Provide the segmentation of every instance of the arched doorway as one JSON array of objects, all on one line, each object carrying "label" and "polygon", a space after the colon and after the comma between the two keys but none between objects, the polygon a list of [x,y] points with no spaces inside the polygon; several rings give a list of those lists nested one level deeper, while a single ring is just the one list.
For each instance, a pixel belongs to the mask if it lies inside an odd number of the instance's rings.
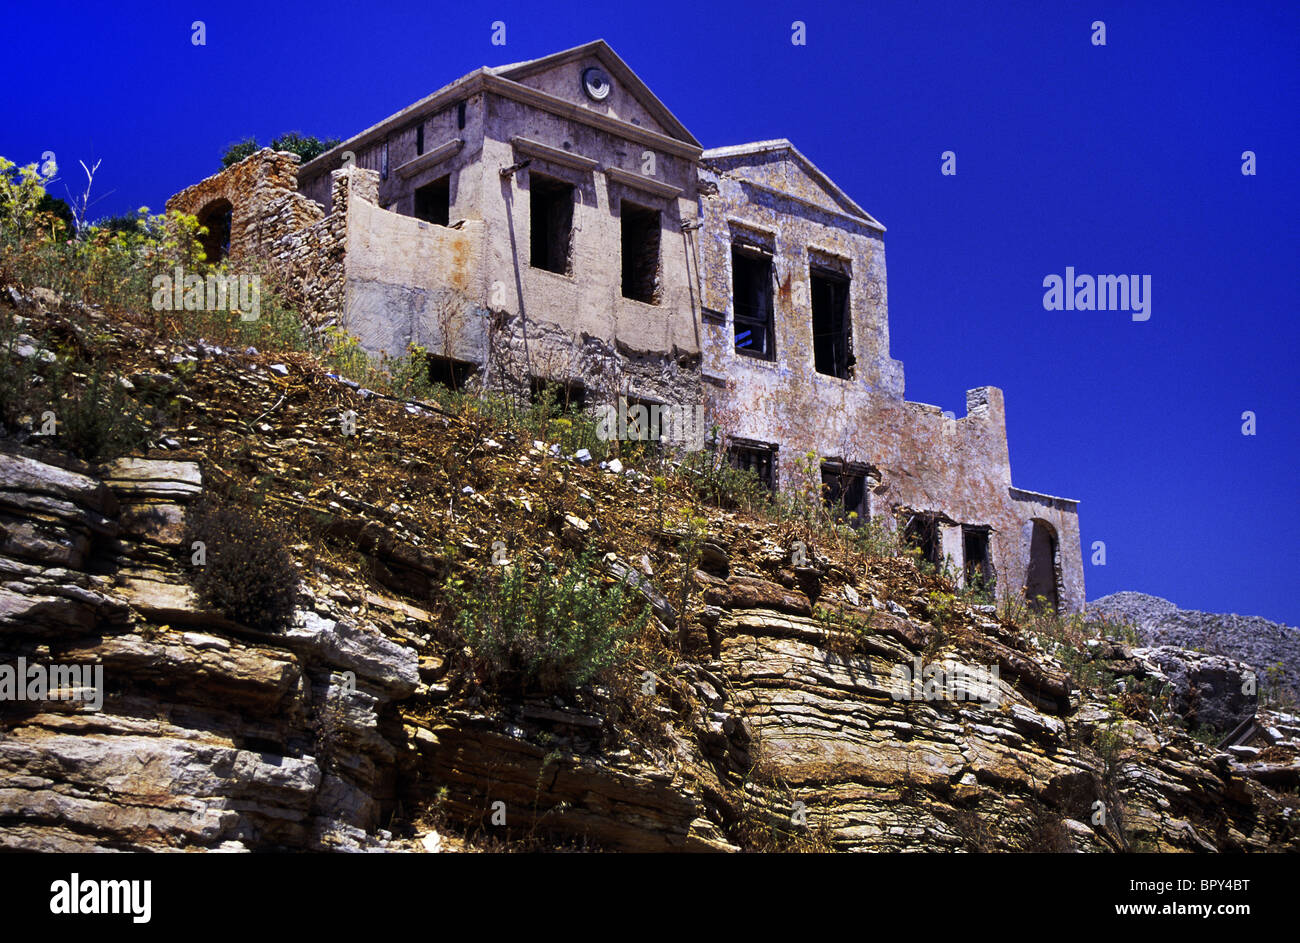
[{"label": "arched doorway", "polygon": [[207,235],[199,236],[208,264],[215,264],[228,256],[230,247],[233,208],[231,203],[224,199],[217,199],[203,207],[196,215],[200,225],[208,229]]},{"label": "arched doorway", "polygon": [[1042,520],[1035,519],[1030,522],[1028,564],[1025,585],[1025,595],[1031,608],[1054,612],[1059,611],[1058,570],[1058,540],[1056,532],[1052,525]]}]

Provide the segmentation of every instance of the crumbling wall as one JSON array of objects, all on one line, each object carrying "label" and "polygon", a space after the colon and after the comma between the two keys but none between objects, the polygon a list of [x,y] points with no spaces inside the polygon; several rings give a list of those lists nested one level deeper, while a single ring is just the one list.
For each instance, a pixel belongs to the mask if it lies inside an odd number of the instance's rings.
[{"label": "crumbling wall", "polygon": [[325,215],[322,207],[298,193],[296,175],[300,157],[294,154],[264,148],[241,161],[175,194],[166,202],[166,210],[196,215],[201,221],[210,208],[224,201],[231,206],[230,258],[232,262],[263,254],[282,237],[320,220]]},{"label": "crumbling wall", "polygon": [[[742,162],[745,158],[708,159],[700,172],[700,210],[703,226],[699,238],[699,265],[704,306],[716,314],[713,321],[731,326],[733,315],[731,246],[737,238],[764,243],[772,250],[776,281],[775,366],[783,371],[812,372],[813,342],[810,307],[810,265],[822,262],[837,263],[849,274],[854,364],[852,381],[817,375],[807,378],[825,390],[837,382],[900,399],[904,393],[902,364],[890,357],[885,260],[882,231],[865,220],[809,203],[806,192],[812,184],[791,159],[760,155],[756,168]],[[717,350],[719,361],[736,359],[742,372],[760,371],[771,365],[735,354],[729,344]],[[804,196],[803,200],[767,188],[781,184]]]},{"label": "crumbling wall", "polygon": [[[1010,517],[1019,527],[1008,527],[1003,539],[1004,553],[1008,554],[1011,571],[1020,574],[1028,573],[1030,563],[1030,550],[1033,522],[1038,521],[1047,525],[1055,539],[1054,575],[1061,606],[1065,611],[1081,611],[1086,600],[1081,539],[1076,501],[1010,487],[1008,491],[1012,510]],[[1017,594],[1024,589],[1023,581],[1012,587]]]},{"label": "crumbling wall", "polygon": [[[701,404],[698,311],[692,253],[680,223],[694,216],[695,161],[624,139],[613,133],[491,93],[476,93],[427,115],[415,114],[393,129],[354,148],[353,167],[377,182],[374,194],[347,214],[345,325],[373,353],[401,354],[414,342],[436,355],[478,365],[480,384],[523,391],[533,377],[585,388],[592,402],[611,400],[620,393],[651,401],[687,405]],[[531,185],[534,174],[572,184],[575,195],[568,273],[559,274],[530,266]],[[623,200],[661,212],[657,304],[622,297],[620,208]],[[449,175],[451,229],[413,218],[415,188]],[[321,200],[323,174],[341,159],[341,151],[316,159],[305,169],[301,190]],[[529,162],[504,178],[499,171]],[[425,154],[417,154],[417,137],[422,137]],[[331,218],[341,215],[330,197]],[[538,154],[536,143],[555,152]]]},{"label": "crumbling wall", "polygon": [[[488,284],[494,291],[492,308],[525,317],[530,325],[543,322],[566,329],[575,337],[591,336],[612,349],[616,341],[629,351],[658,353],[670,361],[698,354],[700,340],[687,246],[681,230],[682,220],[694,217],[694,165],[687,159],[620,138],[608,132],[494,95],[487,96],[482,166],[483,216],[489,227],[487,256]],[[537,175],[565,182],[576,188],[568,275],[530,266],[530,186]],[[659,303],[650,304],[623,297],[621,279],[621,201],[661,212]],[[536,141],[568,156],[551,160],[511,140]],[[498,171],[528,160],[528,166],[503,179]],[[653,153],[654,176],[643,174],[646,152]]]},{"label": "crumbling wall", "polygon": [[[332,326],[341,320],[345,304],[345,270],[349,207],[353,189],[360,197],[373,192],[374,181],[362,171],[342,170],[330,175],[334,193],[331,202],[337,211],[318,218],[301,228],[282,234],[267,250],[282,275],[285,300],[299,310],[305,321],[318,330]],[[303,201],[298,193],[289,195]]]},{"label": "crumbling wall", "polygon": [[[346,314],[343,327],[371,351],[401,356],[412,343],[425,347],[430,353],[463,361],[482,362],[486,351],[486,293],[483,281],[484,223],[468,220],[452,229],[381,209],[355,192],[347,207],[346,282]],[[356,171],[374,182],[374,171]]]},{"label": "crumbling wall", "polygon": [[[895,515],[918,513],[936,518],[940,561],[946,557],[960,583],[965,575],[961,524],[986,529],[999,599],[1022,594],[1030,560],[1027,532],[1036,518],[1050,526],[1057,539],[1056,568],[1061,608],[1078,609],[1085,601],[1076,503],[1013,489],[1002,391],[990,386],[967,391],[966,416],[946,415],[938,406],[904,401],[902,364],[889,357],[883,240],[879,230],[816,204],[827,202],[790,154],[780,160],[771,152],[707,162],[701,173],[700,200],[703,225],[698,238],[703,305],[703,368],[709,413],[729,437],[776,446],[776,479],[781,488],[804,484],[808,472],[818,487],[822,461],[836,460],[877,469],[881,478],[869,488],[866,512],[889,527],[896,526]],[[735,351],[731,247],[737,239],[770,250],[775,277],[774,311],[775,355],[770,362]],[[844,379],[816,372],[809,287],[809,264],[839,257],[851,281],[853,376]]]},{"label": "crumbling wall", "polygon": [[[445,175],[450,175],[451,220],[479,218],[479,163],[483,134],[483,95],[476,94],[448,103],[431,114],[414,114],[393,130],[346,151],[338,147],[306,164],[300,175],[300,192],[333,211],[331,172],[344,168],[343,155],[350,152],[353,166],[376,173],[377,185],[375,203],[382,208],[409,216],[414,214],[414,193],[416,189]],[[421,154],[417,141],[422,137],[424,146]]]}]

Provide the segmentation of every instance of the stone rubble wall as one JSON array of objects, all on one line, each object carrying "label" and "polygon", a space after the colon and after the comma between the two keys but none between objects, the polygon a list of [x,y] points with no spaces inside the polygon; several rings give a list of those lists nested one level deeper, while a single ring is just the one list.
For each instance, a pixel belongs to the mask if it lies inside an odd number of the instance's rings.
[{"label": "stone rubble wall", "polygon": [[298,155],[287,152],[264,149],[172,196],[166,203],[166,209],[199,216],[214,202],[225,200],[231,204],[230,258],[232,263],[260,255],[281,237],[321,218],[325,210],[297,192]]},{"label": "stone rubble wall", "polygon": [[[317,330],[341,323],[345,306],[347,232],[352,188],[356,187],[359,194],[372,193],[375,185],[374,172],[344,169],[332,173],[332,204],[334,211],[327,215],[319,214],[304,227],[281,233],[268,245],[268,255],[283,278],[287,303],[301,312],[305,320]],[[296,206],[294,198],[316,205],[294,193],[280,197],[286,207]]]},{"label": "stone rubble wall", "polygon": [[178,193],[167,202],[167,209],[198,215],[219,199],[230,202],[232,217],[229,258],[231,265],[267,266],[279,278],[285,300],[317,328],[339,321],[344,303],[344,266],[349,185],[356,178],[363,193],[373,197],[376,183],[363,172],[336,171],[332,176],[334,212],[327,215],[320,205],[297,192],[298,155],[264,149]]}]

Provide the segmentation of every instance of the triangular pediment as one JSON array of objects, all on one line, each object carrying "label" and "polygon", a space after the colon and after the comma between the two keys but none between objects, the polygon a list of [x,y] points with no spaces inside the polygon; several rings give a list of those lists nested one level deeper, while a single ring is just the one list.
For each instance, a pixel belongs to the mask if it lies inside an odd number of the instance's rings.
[{"label": "triangular pediment", "polygon": [[789,142],[783,139],[705,150],[700,158],[705,164],[764,189],[787,195],[803,203],[857,219],[874,228],[884,231],[884,227],[853,200]]},{"label": "triangular pediment", "polygon": [[[592,112],[670,137],[696,147],[700,144],[639,78],[602,39],[537,59],[489,69],[490,73],[545,93]],[[608,81],[609,91],[597,101],[584,90],[584,73],[593,68],[601,70]]]}]

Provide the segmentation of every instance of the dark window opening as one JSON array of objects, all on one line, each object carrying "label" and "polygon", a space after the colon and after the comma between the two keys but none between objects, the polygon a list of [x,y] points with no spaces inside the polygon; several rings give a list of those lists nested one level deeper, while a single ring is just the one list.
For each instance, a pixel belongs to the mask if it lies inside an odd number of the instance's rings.
[{"label": "dark window opening", "polygon": [[962,525],[965,584],[968,589],[989,591],[993,588],[994,572],[992,565],[990,547],[990,533],[987,527]]},{"label": "dark window opening", "polygon": [[821,468],[823,499],[835,520],[844,522],[854,527],[860,527],[870,517],[867,501],[867,481],[866,470],[857,466],[834,462],[826,462]]},{"label": "dark window opening", "polygon": [[421,220],[443,226],[449,225],[450,203],[450,174],[415,190],[414,197],[414,216]]},{"label": "dark window opening", "polygon": [[624,297],[650,304],[657,304],[659,300],[660,237],[661,232],[660,213],[655,210],[647,209],[623,202],[621,206],[622,293]]},{"label": "dark window opening", "polygon": [[570,184],[529,173],[528,194],[530,220],[529,231],[529,265],[565,276],[569,274],[569,245],[573,237],[573,188]]},{"label": "dark window opening", "polygon": [[810,272],[812,321],[816,372],[844,379],[852,378],[854,359],[851,348],[851,320],[849,308],[849,280],[838,274],[815,269]]},{"label": "dark window opening", "polygon": [[733,244],[732,251],[733,296],[735,349],[739,353],[766,360],[774,360],[773,287],[773,268],[770,256]]},{"label": "dark window opening", "polygon": [[549,395],[553,406],[558,413],[583,409],[586,404],[586,388],[580,382],[574,381],[563,382],[538,378],[533,378],[530,383],[530,401],[535,404],[542,402]]},{"label": "dark window opening", "polygon": [[456,360],[452,358],[429,355],[427,359],[430,382],[458,391],[464,389],[467,383],[477,371],[477,365],[470,362]]},{"label": "dark window opening", "polygon": [[424,154],[424,124],[417,125],[416,138],[416,148],[417,156]]},{"label": "dark window opening", "polygon": [[389,175],[389,152],[387,138],[382,144],[381,155],[381,159],[380,174],[381,180],[387,180]]},{"label": "dark window opening", "polygon": [[905,543],[920,550],[919,562],[929,563],[938,569],[942,562],[942,551],[939,522],[934,514],[911,514],[904,527],[903,535]]},{"label": "dark window opening", "polygon": [[229,256],[233,209],[229,201],[223,199],[214,202],[200,212],[198,219],[200,225],[208,229],[208,234],[199,238],[208,264],[214,264]]},{"label": "dark window opening", "polygon": [[1059,601],[1057,571],[1057,559],[1058,544],[1056,536],[1051,527],[1042,521],[1034,520],[1032,524],[1028,572],[1026,578],[1025,594],[1031,609],[1055,612],[1059,610]]},{"label": "dark window opening", "polygon": [[665,417],[663,404],[631,397],[620,397],[618,404],[626,423],[626,433],[628,441],[645,443],[648,450],[656,454],[664,445],[664,436],[669,420]]},{"label": "dark window opening", "polygon": [[753,472],[764,486],[773,491],[776,489],[775,466],[776,449],[772,446],[754,445],[737,445],[733,444],[729,450],[729,458],[733,467]]},{"label": "dark window opening", "polygon": [[462,101],[457,104],[457,123],[458,129],[464,129],[466,125],[466,103]]}]

